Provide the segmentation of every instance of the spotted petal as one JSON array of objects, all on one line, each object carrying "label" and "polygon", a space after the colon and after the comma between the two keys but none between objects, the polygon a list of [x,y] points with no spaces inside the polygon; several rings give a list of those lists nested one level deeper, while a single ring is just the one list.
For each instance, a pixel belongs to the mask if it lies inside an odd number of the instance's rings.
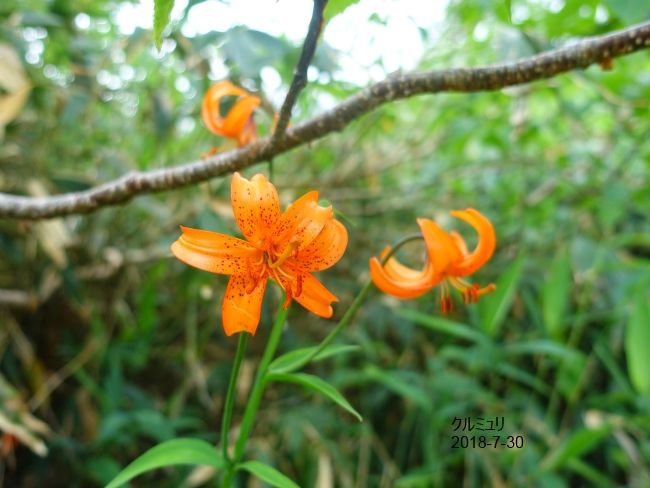
[{"label": "spotted petal", "polygon": [[322,317],[329,318],[334,314],[330,303],[338,302],[338,298],[329,291],[320,281],[310,274],[303,275],[302,286],[302,290],[301,294],[293,298],[305,308],[315,314]]},{"label": "spotted petal", "polygon": [[323,227],[320,233],[305,247],[297,253],[295,260],[296,266],[308,272],[320,271],[330,267],[340,260],[344,253],[348,242],[348,236],[346,228],[337,220],[331,218]]},{"label": "spotted petal", "polygon": [[231,201],[235,218],[240,229],[249,242],[261,249],[267,250],[270,245],[271,234],[280,215],[279,198],[275,186],[267,180],[263,174],[256,174],[249,180],[243,177],[239,173],[235,172],[232,178],[231,189]]},{"label": "spotted petal", "polygon": [[234,275],[230,278],[222,304],[222,315],[223,327],[226,335],[230,336],[235,333],[242,332],[247,332],[253,335],[255,334],[260,320],[262,302],[267,282],[267,277],[254,281],[251,277]]},{"label": "spotted petal", "polygon": [[258,250],[245,241],[234,237],[214,232],[181,226],[182,236],[171,245],[171,252],[183,262],[199,269],[220,274],[246,274],[251,263],[255,263],[261,257]]},{"label": "spotted petal", "polygon": [[318,191],[311,191],[301,197],[290,205],[277,222],[273,234],[273,241],[278,248],[277,253],[283,252],[287,245],[294,243],[298,244],[297,251],[305,249],[321,232],[326,224],[333,219],[333,212],[331,206],[325,207],[318,206]]}]

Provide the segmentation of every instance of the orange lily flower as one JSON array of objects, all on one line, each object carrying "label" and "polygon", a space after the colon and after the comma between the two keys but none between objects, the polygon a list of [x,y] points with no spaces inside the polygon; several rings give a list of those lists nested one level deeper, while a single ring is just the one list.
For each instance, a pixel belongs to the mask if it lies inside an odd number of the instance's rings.
[{"label": "orange lily flower", "polygon": [[[224,80],[213,85],[206,93],[203,99],[201,110],[202,119],[207,128],[215,134],[226,138],[235,139],[240,147],[245,145],[257,139],[257,130],[253,117],[253,113],[259,106],[261,102],[260,98],[249,94],[246,90],[235,85],[228,80]],[[227,96],[233,96],[238,98],[226,116],[222,117],[220,109],[220,105],[222,98]]]},{"label": "orange lily flower", "polygon": [[171,247],[172,253],[183,262],[200,269],[219,274],[231,275],[222,304],[223,331],[228,335],[244,331],[255,334],[260,318],[262,299],[270,276],[286,293],[285,309],[293,298],[308,310],[322,317],[329,318],[333,313],[331,303],[339,300],[311,274],[331,267],[342,257],[348,242],[347,230],[333,215],[332,206],[322,207],[318,205],[318,191],[310,191],[294,202],[281,214],[277,189],[261,174],[256,174],[250,181],[234,172],[231,184],[231,201],[236,221],[246,240],[210,231],[181,227],[182,235]]},{"label": "orange lily flower", "polygon": [[417,219],[426,248],[427,258],[422,270],[416,270],[402,264],[391,257],[383,267],[381,263],[391,250],[388,246],[382,251],[380,258],[372,257],[369,262],[371,277],[376,286],[385,293],[403,299],[411,299],[419,297],[437,285],[441,284],[440,301],[442,313],[450,312],[453,308],[450,293],[450,285],[461,292],[464,303],[473,303],[478,301],[479,297],[495,290],[497,285],[490,284],[482,288],[477,283],[471,284],[462,279],[478,270],[491,258],[496,246],[496,238],[493,226],[487,218],[475,209],[451,211],[452,216],[463,220],[475,228],[479,236],[479,241],[475,249],[470,253],[464,240],[459,234],[453,231],[448,233],[431,220],[422,218]]}]

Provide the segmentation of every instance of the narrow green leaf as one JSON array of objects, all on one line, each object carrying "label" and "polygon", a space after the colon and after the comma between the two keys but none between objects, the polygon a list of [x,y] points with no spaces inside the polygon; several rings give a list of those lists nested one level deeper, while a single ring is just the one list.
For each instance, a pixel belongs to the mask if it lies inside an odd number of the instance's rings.
[{"label": "narrow green leaf", "polygon": [[170,15],[174,4],[174,0],[154,0],[154,14],[153,31],[155,44],[158,50],[160,50],[162,43],[162,34],[170,19]]},{"label": "narrow green leaf", "polygon": [[370,365],[363,369],[368,378],[379,383],[400,396],[411,401],[426,410],[431,408],[432,401],[424,390],[404,380],[404,378],[392,371],[387,371],[379,368],[373,365]]},{"label": "narrow green leaf", "polygon": [[[273,373],[286,373],[294,371],[302,362],[306,358],[316,350],[318,346],[303,348],[290,351],[276,358],[270,365],[270,371]],[[337,355],[359,350],[361,346],[355,345],[330,345],[314,357],[313,361],[319,361]]]},{"label": "narrow green leaf", "polygon": [[[575,472],[590,482],[591,486],[597,487],[612,488],[619,486],[620,484],[616,482],[605,474],[600,471],[590,463],[585,462],[579,459],[575,458],[567,462],[566,468]],[[605,464],[598,467],[603,467],[608,466]]]},{"label": "narrow green leaf", "polygon": [[572,281],[570,260],[568,250],[562,249],[555,257],[552,263],[546,280],[543,286],[542,293],[542,310],[545,327],[550,337],[555,340],[561,340],[567,324],[566,320]]},{"label": "narrow green leaf", "polygon": [[634,306],[630,319],[625,330],[625,348],[627,361],[628,373],[630,381],[635,389],[642,394],[650,394],[650,323],[647,318],[650,317],[650,308],[645,292],[642,288],[638,293],[635,299]]},{"label": "narrow green leaf", "polygon": [[237,465],[237,469],[247,471],[269,485],[280,488],[301,488],[297,484],[274,468],[258,461],[245,461]]},{"label": "narrow green leaf", "polygon": [[271,373],[266,376],[268,381],[275,381],[295,383],[305,387],[323,395],[333,401],[354,416],[361,422],[363,420],[362,417],[352,406],[333,386],[316,376],[303,373]]},{"label": "narrow green leaf", "polygon": [[397,315],[414,323],[434,331],[443,333],[451,336],[476,342],[489,342],[490,339],[483,333],[465,324],[433,315],[425,314],[412,309],[402,308],[396,310]]},{"label": "narrow green leaf", "polygon": [[541,339],[508,344],[504,347],[505,353],[514,355],[523,354],[538,354],[548,356],[553,356],[570,362],[579,360],[583,358],[583,354],[577,350],[551,340]]},{"label": "narrow green leaf", "polygon": [[567,438],[556,448],[550,451],[540,465],[543,470],[554,470],[560,468],[573,459],[576,459],[597,447],[609,434],[611,430],[611,426],[605,425],[599,428],[593,429],[582,428],[574,432]]},{"label": "narrow green leaf", "polygon": [[505,363],[498,364],[495,369],[499,374],[512,379],[530,387],[543,394],[549,394],[550,389],[544,382],[535,376],[525,371],[525,370],[504,362]]},{"label": "narrow green leaf", "polygon": [[481,326],[489,336],[496,336],[512,304],[513,299],[522,274],[525,259],[522,254],[515,262],[510,265],[497,282],[497,289],[492,293],[482,298],[478,305],[479,312],[481,319]]},{"label": "narrow green leaf", "polygon": [[504,4],[509,22],[512,23],[512,1],[510,0],[504,0]]},{"label": "narrow green leaf", "polygon": [[164,442],[150,449],[124,468],[105,488],[117,488],[142,473],[163,467],[174,465],[208,465],[220,470],[225,466],[221,453],[213,446],[207,442],[199,439],[185,438],[180,438]]}]

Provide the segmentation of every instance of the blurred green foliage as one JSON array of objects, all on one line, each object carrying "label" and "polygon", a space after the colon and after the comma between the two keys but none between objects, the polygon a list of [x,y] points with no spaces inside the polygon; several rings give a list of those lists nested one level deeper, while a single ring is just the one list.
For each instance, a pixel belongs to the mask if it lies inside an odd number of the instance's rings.
[{"label": "blurred green foliage", "polygon": [[[275,466],[301,486],[382,487],[477,486],[648,486],[650,480],[650,392],[648,384],[650,249],[650,58],[647,51],[616,60],[610,72],[597,67],[498,92],[424,96],[384,106],[325,140],[274,159],[274,181],[285,202],[315,187],[349,220],[350,244],[345,259],[321,278],[341,298],[335,313],[339,318],[367,277],[367,258],[415,229],[415,216],[432,217],[451,229],[449,210],[474,206],[493,220],[499,238],[495,258],[474,279],[498,284],[498,290],[475,306],[459,306],[453,315],[441,318],[434,294],[406,303],[374,293],[340,343],[357,345],[359,350],[317,362],[307,371],[333,383],[364,418],[363,425],[325,400],[308,396],[293,385],[270,386],[248,456]],[[2,376],[16,389],[22,406],[50,425],[49,454],[42,459],[23,446],[2,461],[4,486],[100,486],[151,445],[179,436],[215,441],[235,343],[221,332],[219,312],[226,279],[191,269],[169,258],[168,248],[181,224],[237,234],[229,205],[229,178],[178,191],[138,198],[124,206],[48,222],[0,221],[0,288],[32,293],[36,306],[0,309],[0,364]],[[198,121],[200,98],[219,70],[267,99],[262,70],[273,70],[287,88],[301,46],[243,26],[188,38],[182,31],[191,1],[181,19],[173,22],[158,54],[149,31],[121,34],[115,21],[116,1],[4,0],[0,6],[0,40],[17,52],[33,88],[25,107],[7,126],[0,148],[0,190],[18,194],[58,193],[84,189],[127,173],[195,160],[217,143]],[[510,60],[649,18],[644,3],[614,0],[581,2],[453,0],[439,32],[422,32],[427,47],[419,69],[471,66]],[[322,101],[339,100],[361,88],[338,80],[340,54],[323,43],[315,60],[318,77],[301,95],[295,117],[302,120],[320,111]],[[505,418],[504,436],[524,436],[524,448],[452,449],[453,418]],[[315,344],[333,325],[295,308],[281,343],[282,352]],[[251,342],[244,368],[244,382],[253,372],[280,297],[268,294],[259,333]],[[134,486],[180,486],[192,468],[154,472],[135,481]],[[422,251],[413,243],[401,256],[417,266]],[[210,472],[195,472],[206,486],[217,486]],[[272,119],[259,117],[263,132]],[[265,164],[246,172],[268,171]]]}]

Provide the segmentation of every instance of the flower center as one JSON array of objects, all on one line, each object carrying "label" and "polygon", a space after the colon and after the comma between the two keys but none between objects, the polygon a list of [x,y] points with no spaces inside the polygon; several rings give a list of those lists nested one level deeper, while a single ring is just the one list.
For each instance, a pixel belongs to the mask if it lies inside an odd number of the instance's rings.
[{"label": "flower center", "polygon": [[441,284],[440,291],[440,305],[442,313],[445,314],[450,313],[453,309],[453,305],[450,293],[450,285],[461,293],[464,304],[477,303],[480,297],[496,290],[496,285],[492,283],[482,288],[476,283],[471,284],[460,278],[452,276],[447,276]]},{"label": "flower center", "polygon": [[[282,254],[278,256],[275,256],[270,253],[266,253],[266,260],[267,264],[270,269],[275,269],[282,265],[288,258],[294,255],[300,243],[295,241],[289,243]],[[275,260],[272,258],[275,257]]]}]

